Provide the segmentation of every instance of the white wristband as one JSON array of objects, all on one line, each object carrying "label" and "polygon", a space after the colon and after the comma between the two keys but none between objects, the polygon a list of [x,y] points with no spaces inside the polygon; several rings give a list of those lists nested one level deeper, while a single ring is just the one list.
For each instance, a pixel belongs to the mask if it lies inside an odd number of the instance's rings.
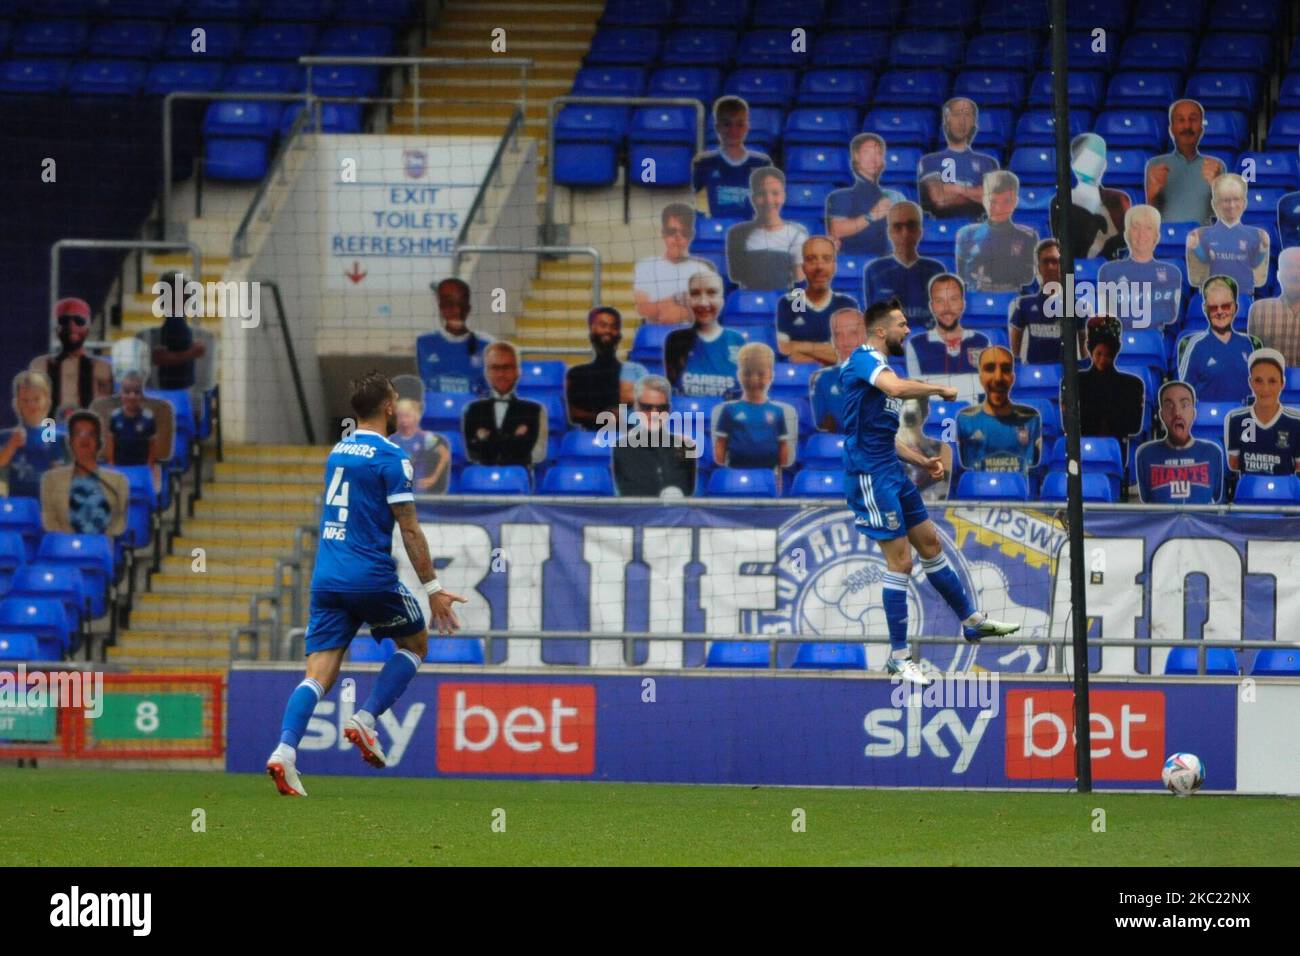
[{"label": "white wristband", "polygon": [[434,579],[423,584],[425,592],[429,595],[435,594],[444,589],[439,580]]}]

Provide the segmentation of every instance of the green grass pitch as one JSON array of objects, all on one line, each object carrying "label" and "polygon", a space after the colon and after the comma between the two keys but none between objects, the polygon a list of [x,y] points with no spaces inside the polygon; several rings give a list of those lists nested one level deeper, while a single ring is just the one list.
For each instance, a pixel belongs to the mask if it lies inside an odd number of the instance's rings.
[{"label": "green grass pitch", "polygon": [[[1294,865],[1300,857],[1300,801],[1290,798],[1147,795],[856,790],[305,776],[308,799],[281,798],[266,777],[208,772],[6,768],[0,770],[0,866],[37,865],[761,865]],[[206,833],[191,829],[196,808],[206,815]],[[1105,833],[1092,829],[1096,808],[1105,810]],[[805,832],[794,832],[796,808],[805,811]],[[492,829],[496,810],[504,810],[505,833]],[[893,838],[901,827],[908,839]]]}]

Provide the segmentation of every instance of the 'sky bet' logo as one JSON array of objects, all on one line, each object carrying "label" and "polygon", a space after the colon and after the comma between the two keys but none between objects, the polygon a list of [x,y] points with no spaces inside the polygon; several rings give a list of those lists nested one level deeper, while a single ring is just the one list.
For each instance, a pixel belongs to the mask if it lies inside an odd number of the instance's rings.
[{"label": "'sky bet' logo", "polygon": [[[1090,695],[1091,756],[1095,780],[1134,781],[1158,781],[1164,758],[1165,722],[1165,697],[1161,691],[1092,691]],[[1009,779],[1069,780],[1074,776],[1075,744],[1073,691],[1007,690],[1004,706],[1006,721],[1006,774]]]},{"label": "'sky bet' logo", "polygon": [[437,770],[449,773],[591,775],[595,768],[596,691],[594,685],[559,683],[465,683],[445,682],[439,685],[437,732]]}]

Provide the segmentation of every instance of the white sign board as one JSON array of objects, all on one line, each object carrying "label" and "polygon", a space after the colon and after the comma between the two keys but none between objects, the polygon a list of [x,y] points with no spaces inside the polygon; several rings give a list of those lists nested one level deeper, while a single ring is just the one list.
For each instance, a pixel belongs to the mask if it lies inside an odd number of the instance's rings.
[{"label": "white sign board", "polygon": [[326,289],[367,291],[427,291],[431,281],[451,275],[456,239],[489,168],[498,141],[492,137],[329,136],[329,147],[321,151],[326,160],[319,174],[326,215],[321,237]]}]

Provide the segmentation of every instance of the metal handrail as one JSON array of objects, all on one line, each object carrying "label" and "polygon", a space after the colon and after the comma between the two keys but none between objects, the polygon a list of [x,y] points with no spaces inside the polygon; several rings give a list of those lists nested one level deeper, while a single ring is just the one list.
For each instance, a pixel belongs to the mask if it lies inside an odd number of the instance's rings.
[{"label": "metal handrail", "polygon": [[[51,331],[50,345],[53,349],[57,344],[57,323],[54,316],[55,307],[59,297],[59,255],[65,249],[77,248],[82,249],[165,250],[190,252],[193,263],[192,278],[197,280],[202,278],[202,254],[198,245],[192,242],[180,241],[77,239],[59,239],[52,244],[50,255],[49,319]],[[87,346],[98,344],[88,342]]]},{"label": "metal handrail", "polygon": [[492,159],[467,213],[457,239],[458,247],[467,241],[475,216],[479,214],[486,198],[488,187],[495,179],[499,179],[501,163],[507,144],[512,144],[512,152],[518,149],[516,136],[525,119],[524,111],[516,106],[507,128],[498,143]]},{"label": "metal handrail", "polygon": [[696,154],[704,151],[706,107],[699,99],[673,97],[563,96],[552,99],[548,105],[547,128],[547,151],[546,158],[547,172],[545,218],[544,224],[549,237],[554,227],[555,185],[555,124],[559,109],[566,105],[582,104],[599,105],[613,105],[629,107],[665,105],[694,107],[696,112]]},{"label": "metal handrail", "polygon": [[287,326],[287,314],[278,282],[267,278],[254,278],[249,280],[270,288],[279,322],[283,344],[289,361],[289,368],[308,444],[315,445],[315,434],[296,353]]},{"label": "metal handrail", "polygon": [[461,260],[465,255],[476,254],[523,254],[546,255],[581,255],[590,256],[593,260],[592,302],[593,308],[601,305],[601,253],[593,246],[535,245],[508,246],[502,245],[467,245],[458,246],[453,257],[453,275],[459,277]]},{"label": "metal handrail", "polygon": [[231,259],[243,259],[247,253],[247,235],[259,206],[269,193],[271,182],[280,174],[290,152],[295,147],[298,136],[303,132],[308,118],[312,115],[312,104],[309,100],[295,118],[288,135],[283,140],[266,174],[260,181],[248,208],[243,216],[232,240]]}]

